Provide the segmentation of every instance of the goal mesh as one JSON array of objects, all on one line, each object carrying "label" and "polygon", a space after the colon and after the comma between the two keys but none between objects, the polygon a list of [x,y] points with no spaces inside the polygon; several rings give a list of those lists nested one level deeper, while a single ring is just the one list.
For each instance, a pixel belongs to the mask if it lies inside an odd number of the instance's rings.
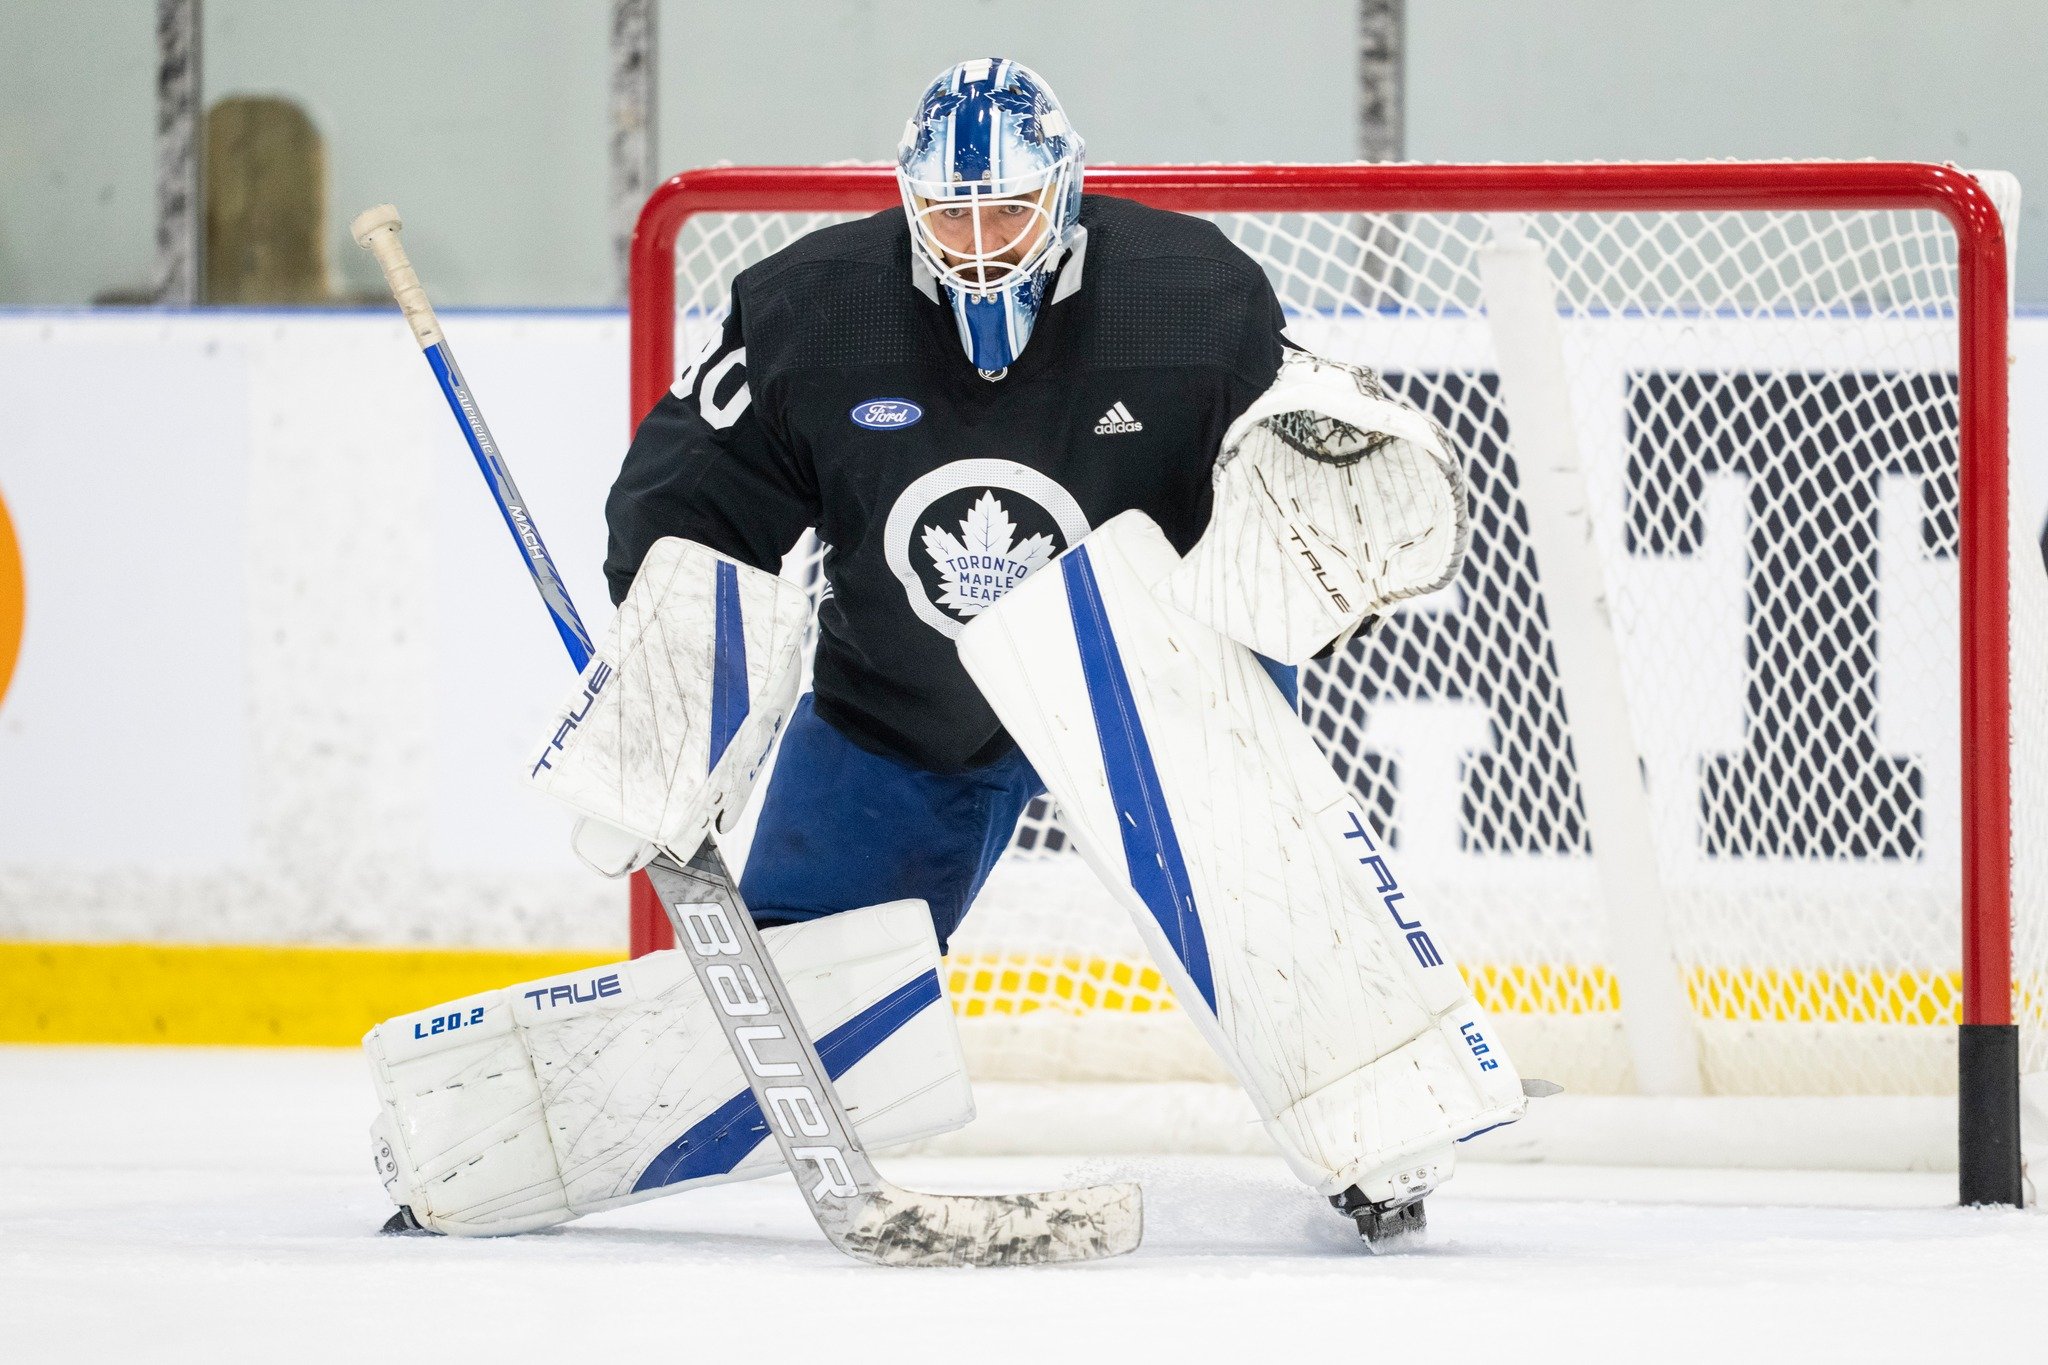
[{"label": "goal mesh", "polygon": [[[1706,1092],[1793,1095],[1953,1092],[1961,983],[1962,805],[1971,796],[1960,737],[1957,233],[1934,211],[1433,212],[1210,214],[1270,275],[1298,345],[1370,367],[1453,434],[1470,465],[1473,547],[1453,588],[1397,609],[1373,634],[1303,671],[1302,716],[1398,851],[1404,884],[1425,904],[1523,1068],[1585,1094],[1630,1092],[1641,1053],[1624,1028],[1616,933],[1642,930],[1669,974]],[[1116,908],[1065,844],[1054,811],[1041,799],[953,945],[948,984],[978,1078],[1018,1080],[1223,1079]],[[2044,1046],[2043,711],[2048,593],[2031,531],[2012,527],[2012,657],[1981,662],[2013,677],[2014,995],[2025,1072],[2048,1067]],[[1535,408],[1510,413],[1517,382],[1536,395],[1563,381],[1542,458],[1571,454],[1597,560],[1604,647],[1619,668],[1626,715],[1574,715],[1559,675],[1556,602],[1533,549],[1521,465]],[[844,212],[699,212],[676,241],[676,366],[715,331],[735,272]],[[1655,873],[1618,892],[1602,871],[1572,735],[1582,726],[1620,727],[1634,745]],[[1493,260],[1514,251],[1555,304],[1533,343],[1504,336]],[[2017,188],[1986,177],[2009,222]],[[787,570],[817,584],[817,562],[797,555]]]}]

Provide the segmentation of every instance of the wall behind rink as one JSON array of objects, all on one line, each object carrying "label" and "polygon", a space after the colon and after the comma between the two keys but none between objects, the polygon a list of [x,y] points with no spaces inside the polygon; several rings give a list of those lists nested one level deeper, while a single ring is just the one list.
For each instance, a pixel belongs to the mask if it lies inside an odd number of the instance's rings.
[{"label": "wall behind rink", "polygon": [[[518,786],[515,773],[568,680],[557,642],[439,396],[401,324],[380,314],[189,314],[0,316],[0,489],[18,537],[26,587],[20,658],[0,709],[0,940],[619,947],[624,937],[623,889],[586,873],[566,852],[566,819]],[[604,621],[602,500],[627,438],[622,316],[479,313],[449,318],[452,340],[586,617]],[[2027,316],[2015,323],[2013,450],[2032,469],[2048,467],[2048,316]],[[2040,492],[2015,489],[2040,524]]]},{"label": "wall behind rink", "polygon": [[[393,315],[18,316],[0,320],[0,483],[20,539],[27,591],[20,662],[0,719],[0,938],[612,945],[623,940],[622,891],[587,874],[566,853],[564,822],[513,785],[520,758],[568,680],[558,644],[415,346]],[[626,441],[623,318],[608,316],[468,316],[452,322],[465,363],[584,611],[604,620],[602,498]]]}]

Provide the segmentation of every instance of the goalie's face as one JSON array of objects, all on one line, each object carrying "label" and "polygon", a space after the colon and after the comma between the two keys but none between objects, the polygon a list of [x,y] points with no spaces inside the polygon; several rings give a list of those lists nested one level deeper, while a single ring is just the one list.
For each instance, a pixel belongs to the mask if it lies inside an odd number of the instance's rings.
[{"label": "goalie's face", "polygon": [[1053,223],[1049,205],[1056,186],[1049,184],[1035,191],[998,198],[979,197],[915,200],[917,227],[927,249],[943,269],[947,282],[979,294],[997,290],[1041,256],[1051,239]]},{"label": "goalie's face", "polygon": [[961,62],[935,79],[921,96],[898,145],[897,174],[920,289],[925,273],[935,278],[969,360],[983,375],[1000,379],[1028,341],[1065,249],[1079,243],[1083,145],[1049,90],[1031,71],[1005,58],[981,58]]}]

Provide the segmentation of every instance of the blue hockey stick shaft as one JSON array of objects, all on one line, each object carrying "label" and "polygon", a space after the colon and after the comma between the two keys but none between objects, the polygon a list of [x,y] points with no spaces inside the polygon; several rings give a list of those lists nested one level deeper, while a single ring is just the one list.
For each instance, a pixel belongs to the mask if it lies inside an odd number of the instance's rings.
[{"label": "blue hockey stick shaft", "polygon": [[466,382],[399,239],[402,221],[394,205],[381,205],[361,213],[351,225],[351,236],[375,257],[420,346],[510,532],[521,551],[535,585],[563,643],[579,672],[588,662],[595,648],[532,516]]}]

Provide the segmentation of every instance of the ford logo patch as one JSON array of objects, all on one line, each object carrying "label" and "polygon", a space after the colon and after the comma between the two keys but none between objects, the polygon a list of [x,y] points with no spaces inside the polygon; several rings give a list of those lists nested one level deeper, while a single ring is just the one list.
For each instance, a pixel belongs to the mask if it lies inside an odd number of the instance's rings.
[{"label": "ford logo patch", "polygon": [[853,408],[850,413],[851,420],[857,425],[872,430],[886,430],[906,427],[916,423],[922,418],[922,410],[918,405],[903,399],[884,398],[864,401]]}]

